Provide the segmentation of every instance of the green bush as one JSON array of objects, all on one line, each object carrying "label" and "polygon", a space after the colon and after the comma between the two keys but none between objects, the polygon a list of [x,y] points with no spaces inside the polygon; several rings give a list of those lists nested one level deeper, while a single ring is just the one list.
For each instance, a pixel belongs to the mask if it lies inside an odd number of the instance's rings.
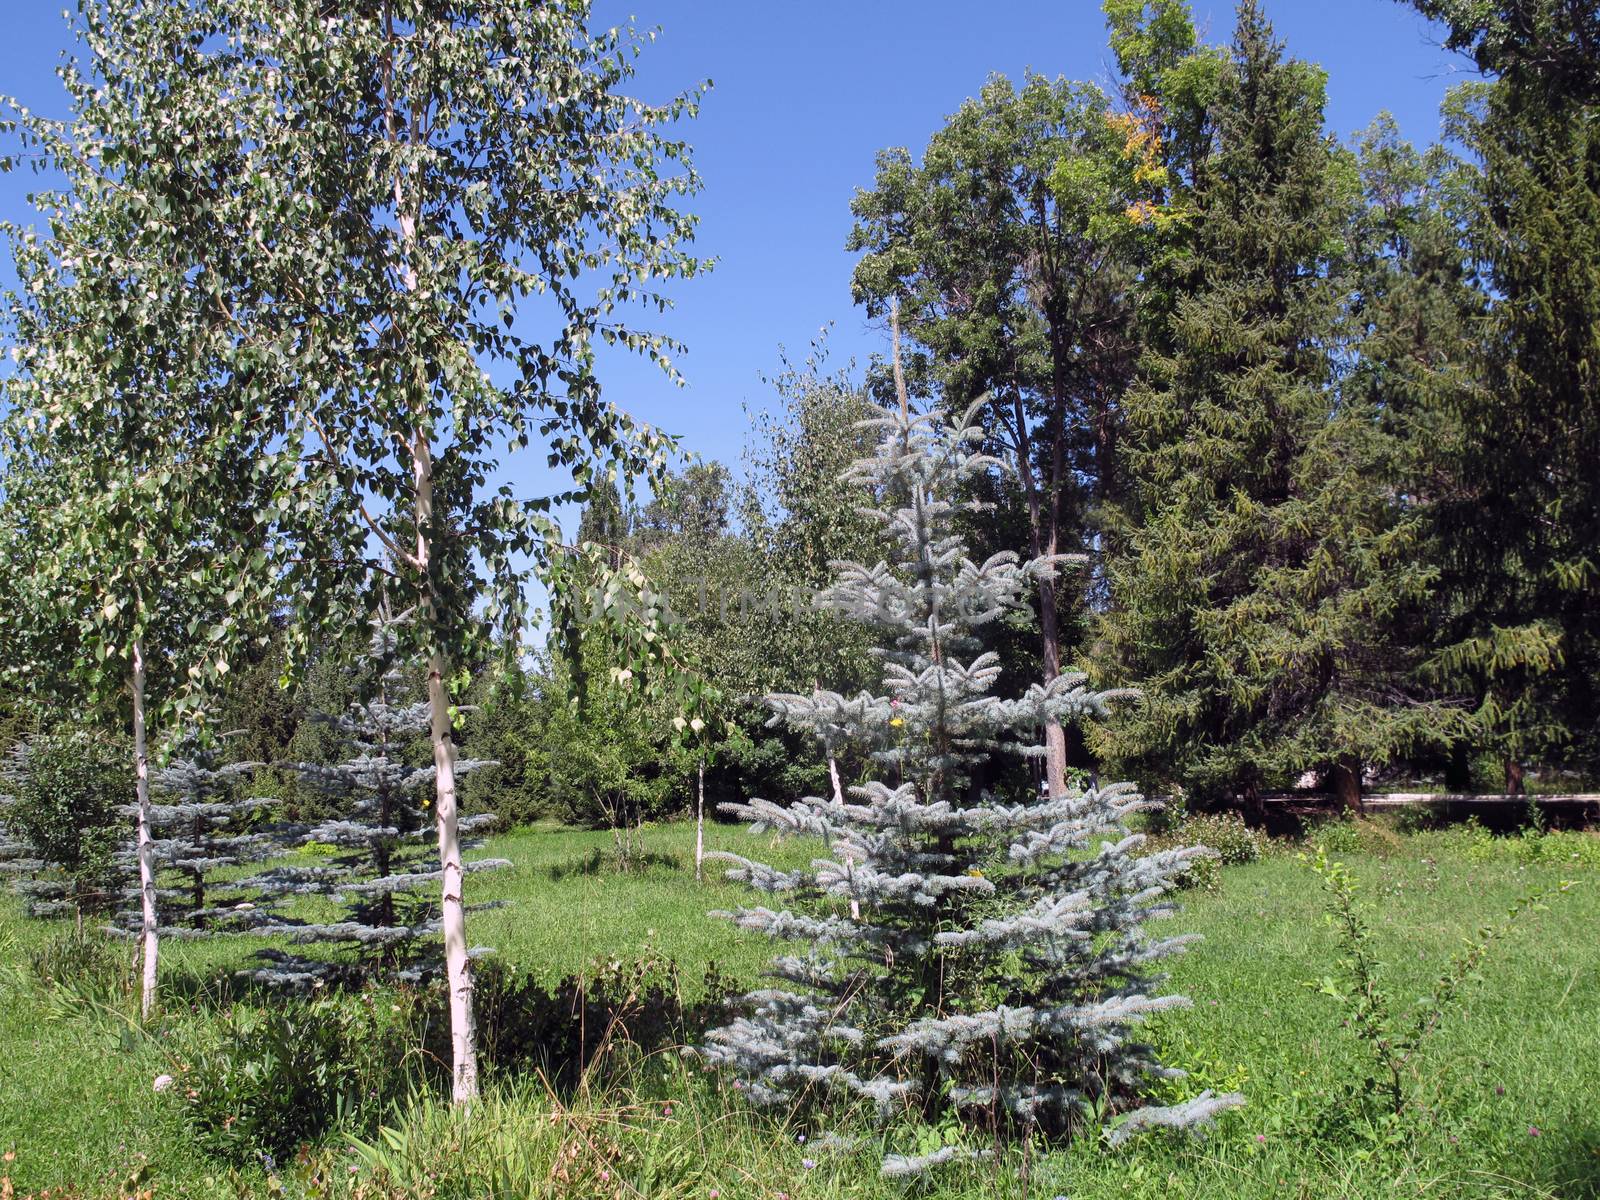
[{"label": "green bush", "polygon": [[1215,851],[1223,865],[1237,865],[1257,861],[1264,856],[1268,842],[1264,833],[1251,827],[1236,813],[1218,813],[1192,815],[1180,828],[1181,836],[1190,844],[1201,844]]},{"label": "green bush", "polygon": [[1353,820],[1343,817],[1334,817],[1313,822],[1306,827],[1305,840],[1330,854],[1349,854],[1359,852],[1363,849],[1361,831]]},{"label": "green bush", "polygon": [[1497,837],[1480,826],[1476,826],[1466,855],[1473,862],[1509,861],[1524,865],[1537,865],[1600,868],[1600,838],[1588,832],[1558,830],[1546,832],[1534,827],[1525,828],[1518,836]]},{"label": "green bush", "polygon": [[358,998],[327,998],[279,1003],[263,1008],[239,1006],[198,1033],[183,1055],[175,1090],[184,1104],[184,1118],[197,1144],[208,1153],[232,1163],[265,1162],[268,1166],[336,1128],[359,1132],[373,1127],[391,1103],[406,1091],[409,1081],[410,1026],[405,995],[367,991]]},{"label": "green bush", "polygon": [[1151,835],[1145,845],[1148,852],[1187,846],[1201,845],[1212,851],[1212,856],[1196,859],[1178,880],[1181,887],[1211,890],[1218,886],[1220,868],[1225,865],[1238,865],[1259,860],[1266,852],[1268,843],[1265,834],[1251,827],[1236,813],[1185,814],[1181,821]]},{"label": "green bush", "polygon": [[[12,800],[4,815],[9,830],[37,857],[61,872],[66,882],[57,894],[70,911],[99,911],[114,906],[122,877],[114,859],[131,826],[123,810],[135,800],[129,756],[117,742],[89,730],[63,729],[28,739],[14,751],[8,772]],[[55,911],[53,906],[38,905],[39,912]],[[36,894],[48,897],[51,893],[41,889]]]}]

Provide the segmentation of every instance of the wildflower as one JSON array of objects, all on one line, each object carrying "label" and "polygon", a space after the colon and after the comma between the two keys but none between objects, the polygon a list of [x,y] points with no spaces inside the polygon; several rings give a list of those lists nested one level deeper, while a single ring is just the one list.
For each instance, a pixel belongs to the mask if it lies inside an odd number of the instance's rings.
[{"label": "wildflower", "polygon": [[1264,1144],[1267,1140],[1265,1134],[1258,1133],[1256,1136],[1256,1141],[1260,1144]]},{"label": "wildflower", "polygon": [[889,721],[890,727],[902,727],[905,723],[903,718],[895,717]]},{"label": "wildflower", "polygon": [[1528,1135],[1531,1137],[1540,1137],[1541,1132],[1537,1126],[1530,1125],[1528,1128]]},{"label": "wildflower", "polygon": [[816,1160],[809,1158],[803,1158],[801,1164],[803,1169],[810,1170],[816,1167]]},{"label": "wildflower", "polygon": [[153,1082],[153,1090],[158,1093],[164,1092],[170,1089],[174,1082],[173,1075],[164,1073],[155,1078]]}]

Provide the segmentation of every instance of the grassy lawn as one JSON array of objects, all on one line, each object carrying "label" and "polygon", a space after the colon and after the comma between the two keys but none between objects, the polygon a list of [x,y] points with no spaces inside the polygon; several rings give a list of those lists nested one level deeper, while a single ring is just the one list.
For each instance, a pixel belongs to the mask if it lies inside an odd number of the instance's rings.
[{"label": "grassy lawn", "polygon": [[[1579,880],[1496,945],[1407,1069],[1418,1115],[1398,1126],[1330,1116],[1328,1096],[1360,1074],[1360,1047],[1337,1001],[1305,985],[1336,973],[1340,953],[1318,878],[1288,850],[1223,872],[1215,891],[1185,893],[1177,926],[1205,937],[1175,964],[1172,983],[1195,1003],[1152,1030],[1166,1059],[1193,1072],[1174,1097],[1208,1086],[1243,1091],[1249,1103],[1201,1140],[1152,1133],[1114,1151],[1091,1140],[908,1188],[878,1179],[871,1154],[812,1160],[800,1128],[748,1114],[712,1081],[665,1052],[630,1070],[623,1085],[554,1094],[533,1079],[501,1078],[468,1127],[440,1106],[418,1098],[371,1155],[354,1154],[337,1133],[299,1165],[228,1167],[194,1149],[174,1093],[156,1094],[151,1081],[172,1064],[166,1051],[213,1017],[220,998],[193,985],[225,973],[249,947],[237,943],[169,943],[163,971],[177,995],[155,1036],[136,1031],[115,1012],[61,1002],[33,980],[27,956],[63,927],[23,919],[10,897],[0,906],[0,1137],[15,1195],[116,1196],[348,1195],[709,1197],[984,1196],[1094,1197],[1600,1196],[1600,876],[1590,867],[1467,853],[1471,839],[1455,834],[1369,837],[1343,858],[1359,878],[1387,989],[1401,1008],[1426,992],[1464,942],[1531,889]],[[548,829],[521,830],[496,839],[484,851],[515,860],[514,869],[475,878],[469,900],[512,902],[471,918],[472,939],[547,984],[607,960],[633,961],[650,945],[679,963],[686,998],[697,999],[708,962],[741,981],[755,977],[769,947],[705,916],[744,897],[742,888],[692,880],[692,829],[676,824],[646,831],[650,866],[620,875],[604,859],[610,835]],[[717,826],[712,845],[767,851],[767,841]],[[388,1162],[375,1179],[373,1153]],[[776,852],[804,858],[803,845]]]}]

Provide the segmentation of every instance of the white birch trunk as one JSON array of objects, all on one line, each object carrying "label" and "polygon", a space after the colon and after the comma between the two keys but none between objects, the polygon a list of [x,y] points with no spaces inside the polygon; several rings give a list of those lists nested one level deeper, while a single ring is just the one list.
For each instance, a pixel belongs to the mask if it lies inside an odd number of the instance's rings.
[{"label": "white birch trunk", "polygon": [[[435,813],[441,869],[441,917],[450,1011],[453,1072],[453,1101],[458,1104],[472,1100],[478,1094],[478,1080],[473,989],[467,949],[463,892],[464,872],[459,838],[454,748],[449,701],[445,686],[446,662],[437,650],[429,657],[427,687],[430,716],[430,738],[435,769]],[[416,559],[426,589],[431,551],[430,531],[433,517],[433,486],[431,449],[425,429],[419,426],[413,441],[413,465],[416,490]],[[438,616],[430,592],[425,590],[423,617],[430,627]]]},{"label": "white birch trunk", "polygon": [[704,773],[705,767],[704,758],[700,758],[698,767],[696,818],[695,867],[695,880],[700,883],[703,878],[704,832]]},{"label": "white birch trunk", "polygon": [[139,870],[142,912],[141,935],[143,961],[142,968],[141,1017],[147,1021],[152,1014],[156,1000],[159,945],[154,857],[150,817],[149,775],[145,705],[146,673],[141,639],[135,638],[132,648],[131,687],[137,817],[137,857]]},{"label": "white birch trunk", "polygon": [[[435,813],[441,869],[441,924],[444,943],[451,1030],[453,1080],[452,1097],[455,1104],[467,1103],[479,1094],[473,988],[467,948],[463,894],[464,873],[459,837],[455,775],[455,751],[445,679],[447,663],[437,649],[429,656],[427,688],[430,714],[430,737],[436,774]],[[434,502],[430,412],[428,408],[428,385],[419,363],[416,374],[415,423],[411,438],[416,543],[412,565],[422,580],[421,614],[432,638],[438,616],[429,579]],[[402,286],[406,292],[416,291],[418,278],[415,261],[418,201],[408,206],[400,173],[394,177],[394,194],[400,235],[405,257],[401,265]],[[393,142],[397,137],[392,79],[386,78],[386,136]],[[412,113],[409,140],[414,143],[417,137],[416,115]],[[392,11],[385,5],[385,21],[393,37]]]},{"label": "white birch trunk", "polygon": [[453,1067],[453,1100],[459,1104],[477,1097],[478,1079],[473,988],[467,948],[463,894],[464,871],[459,840],[455,775],[455,755],[441,661],[437,654],[429,663],[429,700],[432,719],[432,741],[436,774],[436,815],[442,878],[442,921],[450,1008]]},{"label": "white birch trunk", "polygon": [[[844,802],[841,781],[835,757],[830,753],[828,760],[829,771],[836,805],[842,807]],[[852,894],[850,901],[850,912],[853,920],[860,920],[860,908],[858,899]],[[846,868],[853,876],[853,859],[847,848],[843,855]]]}]

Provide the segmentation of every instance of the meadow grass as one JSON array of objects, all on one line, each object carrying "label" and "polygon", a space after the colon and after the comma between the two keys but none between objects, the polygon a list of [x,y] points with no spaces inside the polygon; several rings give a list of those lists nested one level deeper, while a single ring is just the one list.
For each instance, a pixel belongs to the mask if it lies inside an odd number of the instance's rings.
[{"label": "meadow grass", "polygon": [[[1425,993],[1467,939],[1530,891],[1578,880],[1499,943],[1411,1063],[1416,1109],[1403,1126],[1334,1115],[1328,1099],[1362,1074],[1361,1048],[1340,1004],[1312,986],[1337,973],[1341,952],[1317,877],[1288,850],[1223,871],[1215,890],[1185,893],[1172,927],[1204,938],[1173,965],[1171,986],[1192,998],[1194,1008],[1160,1019],[1151,1035],[1167,1059],[1192,1071],[1173,1096],[1206,1086],[1242,1090],[1248,1103],[1201,1140],[1155,1133],[1113,1151],[1091,1137],[906,1187],[878,1179],[873,1149],[835,1160],[808,1150],[807,1125],[746,1112],[724,1086],[672,1052],[630,1063],[573,1091],[555,1091],[536,1077],[499,1078],[470,1123],[421,1094],[359,1148],[337,1133],[295,1166],[227,1168],[194,1150],[173,1094],[155,1094],[151,1080],[171,1066],[168,1047],[226,1002],[204,986],[239,963],[248,943],[171,943],[165,959],[170,1009],[156,1037],[136,1030],[116,1012],[53,1002],[23,964],[61,925],[25,920],[9,897],[0,908],[0,1149],[16,1156],[0,1170],[20,1197],[58,1187],[68,1196],[350,1195],[365,1198],[519,1196],[806,1198],[918,1195],[1075,1197],[1600,1196],[1600,948],[1600,875],[1589,866],[1489,854],[1464,831],[1399,835],[1371,826],[1341,855],[1359,878],[1386,987],[1401,1008]],[[607,859],[610,835],[549,828],[518,829],[484,847],[517,866],[473,879],[469,900],[510,902],[471,918],[472,940],[546,983],[654,949],[680,964],[684,991],[694,997],[710,962],[740,982],[754,979],[771,948],[705,915],[747,898],[741,887],[692,879],[692,828],[678,823],[646,830],[647,866],[619,874]],[[717,825],[710,842],[796,863],[812,851]]]}]

